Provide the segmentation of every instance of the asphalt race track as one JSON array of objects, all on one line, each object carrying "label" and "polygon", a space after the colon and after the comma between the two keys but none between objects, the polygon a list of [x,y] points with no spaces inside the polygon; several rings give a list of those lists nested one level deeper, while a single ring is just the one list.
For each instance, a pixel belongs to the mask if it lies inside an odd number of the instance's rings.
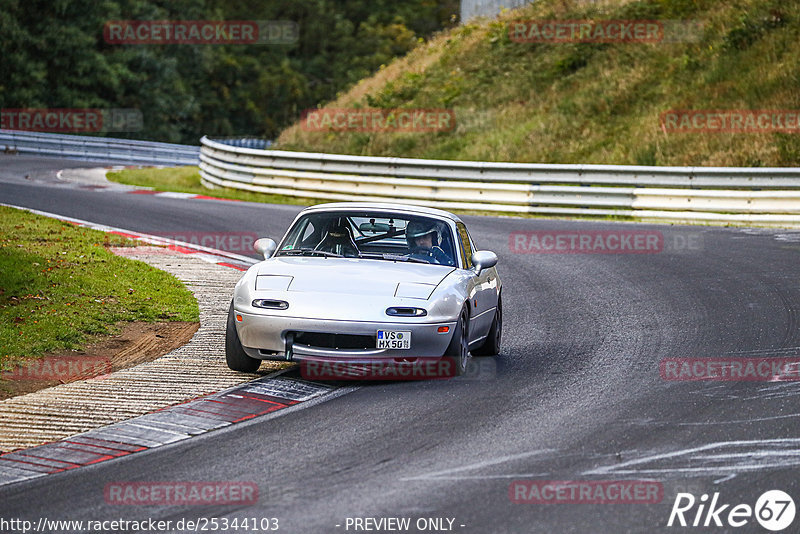
[{"label": "asphalt race track", "polygon": [[[489,217],[463,217],[479,248],[494,250],[500,258],[505,317],[503,354],[481,365],[476,376],[449,381],[369,383],[348,394],[299,410],[263,417],[148,452],[0,488],[1,518],[96,520],[129,519],[278,518],[280,533],[356,532],[349,518],[424,518],[445,519],[442,526],[463,533],[712,531],[767,532],[751,517],[743,528],[666,528],[677,492],[714,495],[730,508],[741,503],[753,506],[764,491],[776,489],[790,494],[800,506],[800,381],[667,381],[660,376],[660,361],[670,358],[800,357],[800,231],[650,225]],[[299,208],[238,202],[175,199],[83,188],[55,180],[55,169],[88,164],[18,156],[0,156],[0,201],[141,232],[253,232],[278,239]],[[250,506],[119,506],[104,500],[105,484],[125,481],[253,481],[259,488],[259,502]],[[508,489],[514,480],[644,480],[660,482],[664,494],[659,504],[512,503]],[[519,254],[510,249],[510,233],[540,231],[645,230],[664,233],[663,251],[649,254]],[[697,505],[685,517],[694,521]],[[788,531],[797,532],[799,517]]]}]

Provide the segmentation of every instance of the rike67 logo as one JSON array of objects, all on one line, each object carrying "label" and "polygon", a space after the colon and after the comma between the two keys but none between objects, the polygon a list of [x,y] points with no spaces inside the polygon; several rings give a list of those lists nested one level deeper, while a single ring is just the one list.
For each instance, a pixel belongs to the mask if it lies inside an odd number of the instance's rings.
[{"label": "rike67 logo", "polygon": [[795,504],[791,496],[780,490],[770,490],[762,494],[757,500],[754,507],[744,503],[735,505],[720,502],[720,494],[715,492],[709,502],[709,494],[704,494],[698,499],[690,493],[678,493],[672,507],[667,526],[696,527],[727,527],[736,528],[744,526],[752,522],[753,518],[765,529],[775,532],[782,531],[791,525],[795,517],[796,511]]}]

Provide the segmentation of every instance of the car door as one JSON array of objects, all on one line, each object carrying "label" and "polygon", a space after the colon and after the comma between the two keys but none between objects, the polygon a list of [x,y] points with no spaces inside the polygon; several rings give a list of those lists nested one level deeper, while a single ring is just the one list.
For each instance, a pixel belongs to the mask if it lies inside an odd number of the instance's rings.
[{"label": "car door", "polygon": [[[470,342],[483,338],[487,335],[493,319],[497,301],[497,279],[496,268],[485,269],[478,275],[474,275],[474,285],[470,295],[471,305],[470,330]],[[474,245],[466,227],[463,223],[457,222],[458,237],[463,263],[467,269],[473,269],[471,258],[474,250]]]}]

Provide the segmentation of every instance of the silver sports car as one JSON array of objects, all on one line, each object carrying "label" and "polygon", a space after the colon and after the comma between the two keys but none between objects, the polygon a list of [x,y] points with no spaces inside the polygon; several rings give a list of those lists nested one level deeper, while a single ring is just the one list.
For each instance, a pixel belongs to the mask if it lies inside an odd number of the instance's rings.
[{"label": "silver sports car", "polygon": [[502,325],[501,282],[496,269],[497,256],[491,251],[477,251],[464,223],[455,215],[437,209],[384,203],[334,203],[308,207],[298,215],[279,244],[265,237],[254,244],[264,260],[250,267],[235,287],[226,330],[226,362],[232,370],[254,373],[262,360],[298,361],[302,364],[372,364],[412,365],[418,360],[452,362],[453,376],[465,373],[470,355],[496,355],[500,348]]}]

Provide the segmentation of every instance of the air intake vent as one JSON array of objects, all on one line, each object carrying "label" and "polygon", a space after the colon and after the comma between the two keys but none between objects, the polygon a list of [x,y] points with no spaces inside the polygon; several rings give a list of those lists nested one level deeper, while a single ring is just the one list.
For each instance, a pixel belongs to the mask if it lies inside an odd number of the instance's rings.
[{"label": "air intake vent", "polygon": [[264,299],[257,299],[252,302],[252,306],[259,308],[268,309],[285,310],[289,308],[289,303],[285,301],[278,300]]},{"label": "air intake vent", "polygon": [[376,345],[375,336],[332,333],[312,332],[294,332],[294,346],[303,345],[315,348],[330,349],[358,349],[362,350],[371,349],[375,349]]},{"label": "air intake vent", "polygon": [[412,307],[391,307],[386,310],[386,314],[390,316],[407,317],[422,317],[427,315],[427,311],[425,309]]}]

